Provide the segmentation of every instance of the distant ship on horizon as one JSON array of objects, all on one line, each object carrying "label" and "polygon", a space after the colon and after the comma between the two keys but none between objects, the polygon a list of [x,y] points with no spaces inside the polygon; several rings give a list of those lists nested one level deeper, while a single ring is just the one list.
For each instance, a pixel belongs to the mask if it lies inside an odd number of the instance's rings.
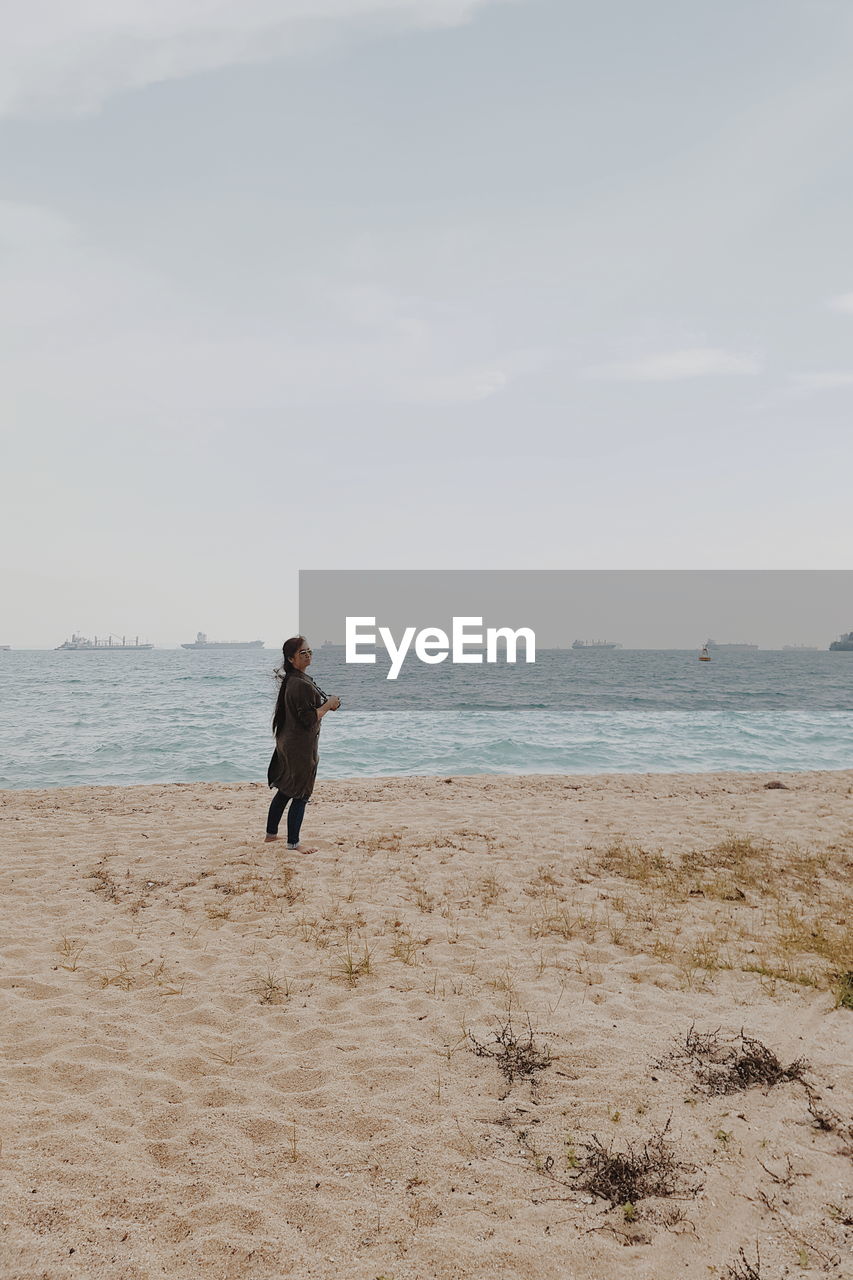
[{"label": "distant ship on horizon", "polygon": [[719,643],[709,638],[706,642],[707,649],[712,650],[741,651],[753,651],[758,650],[759,646],[757,644],[745,642],[727,643]]},{"label": "distant ship on horizon", "polygon": [[615,642],[608,642],[604,640],[581,640],[577,639],[573,641],[571,648],[577,650],[584,649],[609,650],[620,649],[622,645]]},{"label": "distant ship on horizon", "polygon": [[96,651],[145,651],[152,650],[154,646],[150,643],[140,643],[137,635],[135,641],[129,644],[123,635],[120,639],[111,634],[105,639],[99,639],[96,635],[93,641],[75,631],[70,640],[66,639],[62,644],[56,647],[57,651],[91,652]]},{"label": "distant ship on horizon", "polygon": [[841,635],[837,640],[830,643],[829,648],[830,651],[853,651],[853,631]]},{"label": "distant ship on horizon", "polygon": [[251,648],[255,649],[264,648],[264,640],[240,641],[214,641],[208,640],[206,633],[198,632],[194,642],[182,643],[181,647],[189,650],[206,649],[218,649]]},{"label": "distant ship on horizon", "polygon": [[782,650],[783,652],[804,651],[812,652],[819,651],[819,646],[815,645],[798,643],[799,644],[787,644],[783,645]]}]

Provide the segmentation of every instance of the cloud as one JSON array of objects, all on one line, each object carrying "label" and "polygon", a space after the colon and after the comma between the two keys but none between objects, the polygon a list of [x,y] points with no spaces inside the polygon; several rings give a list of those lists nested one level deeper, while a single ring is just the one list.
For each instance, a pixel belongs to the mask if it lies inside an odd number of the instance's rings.
[{"label": "cloud", "polygon": [[847,313],[853,313],[853,292],[838,295],[830,299],[828,304],[831,310]]},{"label": "cloud", "polygon": [[853,372],[847,371],[821,371],[791,375],[791,386],[794,391],[807,393],[813,391],[831,390],[853,386]]},{"label": "cloud", "polygon": [[[12,421],[23,413],[34,423],[142,420],[169,430],[176,418],[187,423],[238,418],[244,412],[278,410],[291,405],[465,404],[498,396],[517,379],[534,373],[552,358],[546,350],[502,348],[491,338],[488,319],[471,306],[450,306],[440,298],[407,295],[357,269],[350,274],[331,262],[327,278],[293,276],[288,282],[288,311],[251,316],[225,309],[213,310],[164,276],[87,241],[72,223],[40,207],[0,202],[0,407]],[[300,317],[312,313],[316,322],[310,337]],[[382,261],[375,262],[378,275],[386,274]]]},{"label": "cloud", "polygon": [[486,6],[512,0],[6,0],[3,9],[3,39],[0,45],[0,116],[48,116],[91,113],[116,93],[227,66],[265,62],[361,27],[438,28],[465,24]]},{"label": "cloud", "polygon": [[584,371],[584,376],[593,380],[629,382],[665,382],[696,378],[758,374],[762,368],[756,357],[738,354],[715,348],[695,347],[650,355],[634,361],[593,366]]}]

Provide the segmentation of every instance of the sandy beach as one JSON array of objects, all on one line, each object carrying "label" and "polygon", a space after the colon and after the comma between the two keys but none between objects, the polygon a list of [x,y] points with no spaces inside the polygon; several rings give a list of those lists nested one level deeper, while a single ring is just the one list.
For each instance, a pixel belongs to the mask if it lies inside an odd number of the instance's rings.
[{"label": "sandy beach", "polygon": [[3,1029],[0,1268],[4,1280],[298,1277],[307,1280],[702,1279],[747,1280],[853,1275],[853,993],[843,978],[853,970],[853,770],[844,773],[432,778],[319,782],[302,830],[311,858],[262,841],[268,791],[263,785],[171,785],[0,792]]}]

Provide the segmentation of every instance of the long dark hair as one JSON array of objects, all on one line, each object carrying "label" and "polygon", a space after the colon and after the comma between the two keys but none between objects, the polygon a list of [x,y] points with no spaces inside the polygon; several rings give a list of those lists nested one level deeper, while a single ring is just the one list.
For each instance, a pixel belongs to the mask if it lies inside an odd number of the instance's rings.
[{"label": "long dark hair", "polygon": [[285,711],[285,691],[288,676],[295,670],[292,663],[292,659],[305,644],[305,636],[297,635],[286,640],[282,646],[283,660],[281,667],[275,669],[275,676],[280,681],[272,723],[273,734],[277,736],[284,725]]}]

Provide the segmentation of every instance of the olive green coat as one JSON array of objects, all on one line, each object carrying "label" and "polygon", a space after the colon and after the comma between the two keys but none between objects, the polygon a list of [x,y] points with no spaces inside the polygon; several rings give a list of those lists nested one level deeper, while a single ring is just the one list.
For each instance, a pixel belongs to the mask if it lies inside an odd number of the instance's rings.
[{"label": "olive green coat", "polygon": [[292,671],[286,678],[284,696],[285,709],[283,725],[280,725],[275,747],[268,771],[268,784],[290,797],[310,798],[313,790],[318,764],[318,743],[320,724],[316,711],[323,702],[323,698],[313,681],[304,672]]}]

